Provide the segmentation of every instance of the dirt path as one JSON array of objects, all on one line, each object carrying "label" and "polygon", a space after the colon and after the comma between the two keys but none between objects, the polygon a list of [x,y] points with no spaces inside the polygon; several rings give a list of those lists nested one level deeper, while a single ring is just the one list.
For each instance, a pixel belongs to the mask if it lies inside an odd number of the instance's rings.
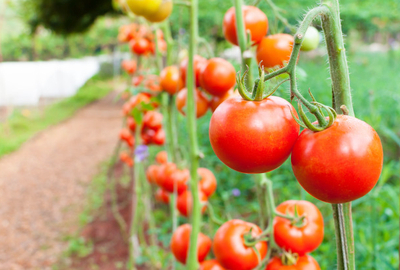
[{"label": "dirt path", "polygon": [[120,106],[113,102],[113,96],[109,96],[104,99],[92,104],[81,110],[70,119],[42,132],[22,146],[20,150],[0,160],[0,270],[51,269],[51,265],[56,261],[65,247],[65,242],[61,240],[69,233],[74,232],[78,225],[78,216],[86,201],[86,191],[91,179],[98,173],[99,164],[111,156],[121,124]]}]

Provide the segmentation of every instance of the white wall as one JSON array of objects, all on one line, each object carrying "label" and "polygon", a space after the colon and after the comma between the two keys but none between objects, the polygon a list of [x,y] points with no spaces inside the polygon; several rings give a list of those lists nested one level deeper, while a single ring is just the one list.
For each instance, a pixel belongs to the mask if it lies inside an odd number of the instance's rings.
[{"label": "white wall", "polygon": [[65,60],[61,61],[57,60],[44,62],[6,62],[0,63],[0,106],[14,105],[18,106],[25,105],[37,105],[40,97],[66,97],[74,95],[77,91],[85,82],[99,71],[100,67],[100,63],[98,59],[94,57],[74,60]]}]

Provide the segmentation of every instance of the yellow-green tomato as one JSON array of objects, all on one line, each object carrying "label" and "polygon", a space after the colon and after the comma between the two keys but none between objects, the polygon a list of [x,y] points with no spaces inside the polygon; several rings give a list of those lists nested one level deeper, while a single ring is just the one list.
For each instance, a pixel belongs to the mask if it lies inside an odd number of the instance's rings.
[{"label": "yellow-green tomato", "polygon": [[162,0],[126,0],[129,7],[132,12],[136,15],[141,16],[145,16],[149,14],[155,13],[159,8],[161,4]]},{"label": "yellow-green tomato", "polygon": [[307,29],[301,48],[302,51],[310,51],[315,49],[318,47],[320,40],[320,36],[319,32],[315,27],[311,26]]},{"label": "yellow-green tomato", "polygon": [[171,14],[173,9],[173,4],[172,0],[163,0],[158,9],[155,13],[153,13],[146,15],[145,16],[146,19],[151,22],[161,22],[168,18]]}]

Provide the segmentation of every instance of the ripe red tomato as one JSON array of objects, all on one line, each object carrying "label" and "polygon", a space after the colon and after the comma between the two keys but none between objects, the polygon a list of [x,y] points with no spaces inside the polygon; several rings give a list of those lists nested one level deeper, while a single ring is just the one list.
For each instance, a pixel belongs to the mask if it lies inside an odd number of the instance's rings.
[{"label": "ripe red tomato", "polygon": [[169,193],[166,191],[160,188],[158,189],[157,190],[155,194],[155,198],[156,200],[165,204],[169,204],[170,196],[169,198]]},{"label": "ripe red tomato", "polygon": [[[214,237],[213,246],[213,252],[221,266],[227,269],[244,270],[250,270],[256,267],[259,263],[256,253],[252,247],[246,247],[244,240],[244,235],[250,232],[251,228],[251,234],[254,238],[258,236],[263,232],[257,225],[240,220],[230,220],[222,225],[217,231]],[[266,256],[267,250],[267,242],[261,241],[254,246],[259,252],[262,260]]]},{"label": "ripe red tomato", "polygon": [[301,133],[293,149],[291,160],[292,160],[292,166],[295,176],[302,187],[309,193],[316,198],[322,201],[335,204],[349,202],[355,200],[364,196],[374,187],[378,180],[382,170],[383,160],[383,152],[381,142],[379,137],[375,130],[368,124],[356,118],[349,116],[339,115],[331,127],[321,132],[314,132],[307,129]]},{"label": "ripe red tomato", "polygon": [[202,192],[207,196],[205,197],[210,197],[215,191],[217,187],[217,182],[215,177],[213,173],[209,170],[205,168],[199,168],[198,171],[198,173],[201,178],[199,181],[199,187]]},{"label": "ripe red tomato", "polygon": [[319,264],[315,260],[315,259],[309,255],[307,255],[299,257],[296,263],[292,265],[284,265],[282,262],[281,258],[277,257],[272,258],[267,265],[266,270],[320,270]]},{"label": "ripe red tomato", "polygon": [[137,64],[135,60],[123,60],[121,64],[122,69],[124,69],[127,73],[131,75],[135,73],[137,68]]},{"label": "ripe red tomato", "polygon": [[[190,216],[192,211],[193,199],[191,191],[186,190],[178,196],[177,201],[177,208],[178,210],[183,216],[188,217]],[[201,212],[204,213],[207,207],[207,196],[201,191],[199,191],[199,195],[201,206],[202,204]]]},{"label": "ripe red tomato", "polygon": [[155,157],[157,163],[162,164],[164,164],[168,162],[168,155],[166,151],[162,151],[160,152],[156,155],[156,159]]},{"label": "ripe red tomato", "polygon": [[164,129],[160,128],[162,129],[157,130],[153,138],[152,137],[152,142],[156,145],[164,145],[166,138],[165,132]]},{"label": "ripe red tomato", "polygon": [[160,80],[161,78],[160,84],[162,89],[172,95],[176,93],[183,88],[184,84],[179,73],[179,71],[178,67],[174,66],[171,66],[164,68],[162,72],[160,74]]},{"label": "ripe red tomato", "polygon": [[119,135],[121,140],[126,141],[128,141],[132,136],[131,132],[127,129],[125,128],[120,130],[120,134]]},{"label": "ripe red tomato", "polygon": [[200,266],[200,270],[225,270],[225,268],[224,268],[219,264],[217,260],[210,260],[202,262]]},{"label": "ripe red tomato", "polygon": [[174,183],[176,183],[177,189],[178,194],[180,194],[187,190],[187,184],[186,184],[190,177],[190,173],[188,169],[184,169],[180,170],[177,168],[176,164],[172,163],[167,163],[162,165],[161,165],[157,179],[157,183],[160,187],[169,192],[174,192]]},{"label": "ripe red tomato", "polygon": [[146,177],[149,183],[156,183],[158,175],[158,174],[160,167],[159,165],[151,165],[147,168],[146,173]]},{"label": "ripe red tomato", "polygon": [[150,48],[150,43],[147,39],[143,38],[139,38],[132,40],[131,43],[130,42],[132,52],[136,54],[141,55],[146,53],[149,52]]},{"label": "ripe red tomato", "polygon": [[[194,63],[195,81],[196,87],[199,87],[200,85],[200,77],[202,70],[207,62],[208,61],[204,58],[198,55],[195,55],[194,58]],[[188,58],[185,58],[180,64],[180,68],[182,80],[186,86],[186,77],[188,61]]]},{"label": "ripe red tomato", "polygon": [[133,132],[135,132],[136,128],[136,123],[133,117],[128,117],[127,120],[127,125],[130,131],[131,130]]},{"label": "ripe red tomato", "polygon": [[262,173],[271,171],[279,167],[289,156],[298,136],[299,130],[299,126],[293,118],[291,114],[289,106],[295,111],[292,105],[285,100],[279,97],[272,96],[261,101],[245,101],[240,97],[230,98],[223,102],[215,111],[211,118],[209,131],[210,141],[213,149],[218,158],[229,167],[237,171],[244,173]]},{"label": "ripe red tomato", "polygon": [[[196,107],[196,114],[197,118],[204,116],[207,112],[209,104],[207,98],[200,90],[196,89],[195,97]],[[178,94],[176,100],[176,106],[178,110],[182,115],[186,115],[186,110],[187,110],[186,106],[187,98],[187,88],[183,88]]]},{"label": "ripe red tomato", "polygon": [[150,128],[148,129],[158,130],[161,128],[162,128],[163,115],[160,113],[156,111],[149,111],[145,113],[143,120],[143,124],[144,128]]},{"label": "ripe red tomato", "polygon": [[234,86],[236,82],[236,73],[235,69],[232,64],[224,59],[220,58],[212,58],[205,64],[200,76],[200,86],[210,94],[216,96],[222,96]]},{"label": "ripe red tomato", "polygon": [[149,145],[153,143],[153,140],[155,136],[156,132],[155,130],[149,129],[143,129],[141,135],[142,141],[144,145]]},{"label": "ripe red tomato", "polygon": [[209,103],[211,109],[213,113],[219,105],[224,101],[230,98],[235,97],[240,97],[240,95],[238,91],[235,91],[234,93],[233,89],[231,89],[222,96],[213,96]]},{"label": "ripe red tomato", "polygon": [[275,209],[279,213],[285,215],[293,216],[295,212],[295,208],[296,206],[298,216],[305,216],[303,222],[297,222],[297,224],[287,219],[280,217],[274,217],[274,233],[275,241],[279,247],[283,248],[284,250],[299,254],[300,256],[313,251],[322,243],[324,235],[324,224],[323,217],[318,208],[313,204],[307,201],[302,201],[290,200],[282,203]]},{"label": "ripe red tomato", "polygon": [[130,155],[124,152],[123,151],[120,155],[120,160],[125,163],[130,167],[132,167],[134,163],[132,158],[129,156]]},{"label": "ripe red tomato", "polygon": [[[191,225],[187,224],[183,224],[176,229],[172,236],[171,243],[171,248],[172,252],[177,260],[183,264],[186,264],[186,260],[189,247],[191,229]],[[211,239],[207,236],[201,233],[200,232],[198,236],[197,247],[198,261],[201,262],[205,259],[211,248],[212,243]]]},{"label": "ripe red tomato", "polygon": [[[251,40],[255,43],[260,42],[263,37],[267,34],[268,30],[268,19],[266,15],[262,11],[256,7],[252,6],[243,6],[242,10],[245,27],[245,31],[249,30],[251,34]],[[236,23],[235,8],[231,7],[226,13],[224,17],[223,24],[223,30],[225,38],[231,43],[238,46]]]},{"label": "ripe red tomato", "polygon": [[262,61],[261,65],[267,68],[272,68],[277,66],[282,67],[284,66],[284,62],[288,62],[290,58],[293,46],[294,40],[293,36],[286,34],[274,34],[276,35],[271,35],[263,38],[259,44],[257,48],[256,55],[258,65]]}]

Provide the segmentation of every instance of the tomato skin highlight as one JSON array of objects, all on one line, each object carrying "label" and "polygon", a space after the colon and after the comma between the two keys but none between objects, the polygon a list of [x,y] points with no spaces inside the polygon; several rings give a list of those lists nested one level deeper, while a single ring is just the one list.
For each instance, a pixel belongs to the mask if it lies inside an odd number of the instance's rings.
[{"label": "tomato skin highlight", "polygon": [[292,108],[293,113],[296,115],[294,108],[289,102],[279,97],[272,96],[261,101],[245,101],[240,97],[236,97],[225,100],[215,111],[211,118],[209,133],[211,145],[215,153],[221,161],[229,167],[237,171],[244,173],[262,173],[271,171],[279,167],[289,156],[298,136],[300,127],[293,118],[289,108]]},{"label": "tomato skin highlight", "polygon": [[298,254],[301,256],[313,251],[322,243],[324,235],[324,223],[322,214],[315,205],[307,201],[302,201],[291,200],[281,203],[276,209],[277,212],[283,215],[294,216],[296,206],[298,216],[305,215],[304,225],[300,228],[295,225],[292,225],[290,220],[276,216],[274,219],[274,237],[277,245],[287,251]]},{"label": "tomato skin highlight", "polygon": [[[217,260],[221,266],[227,269],[244,270],[250,270],[254,268],[258,265],[258,258],[253,248],[245,246],[243,235],[249,232],[252,227],[252,236],[255,237],[261,234],[262,230],[256,225],[242,220],[234,219],[223,224],[217,231],[214,237],[213,246],[213,251]],[[261,241],[254,246],[259,252],[262,260],[265,257],[268,249],[267,242]]]},{"label": "tomato skin highlight", "polygon": [[284,66],[284,62],[288,62],[290,58],[293,47],[294,39],[292,35],[286,34],[277,34],[264,37],[258,45],[256,53],[257,63],[266,68],[272,68],[277,66],[282,67]]},{"label": "tomato skin highlight", "polygon": [[376,184],[381,174],[383,163],[383,151],[381,142],[379,136],[371,126],[355,117],[339,115],[331,127],[321,132],[313,132],[309,130],[304,130],[300,135],[293,149],[291,160],[294,174],[299,183],[309,194],[322,201],[336,204],[349,202],[362,197],[368,193]]},{"label": "tomato skin highlight", "polygon": [[213,58],[209,60],[204,66],[200,76],[200,84],[202,88],[210,94],[216,96],[222,96],[234,86],[236,82],[236,73],[235,69],[231,63],[224,59],[220,58]]},{"label": "tomato skin highlight", "polygon": [[305,255],[298,258],[296,264],[292,265],[284,265],[279,257],[275,257],[273,258],[269,261],[265,270],[320,270],[320,266],[319,265],[315,259],[309,255]]},{"label": "tomato skin highlight", "polygon": [[[187,224],[183,224],[176,229],[172,236],[171,243],[171,248],[172,252],[177,260],[182,264],[186,264],[186,260],[189,247],[191,229],[191,225]],[[211,248],[212,242],[210,238],[202,233],[199,233],[198,238],[198,242],[197,247],[198,251],[198,261],[201,262],[205,259]]]},{"label": "tomato skin highlight", "polygon": [[202,262],[200,266],[200,270],[225,270],[218,262],[217,260],[210,260]]},{"label": "tomato skin highlight", "polygon": [[[245,31],[249,30],[251,33],[251,42],[257,43],[261,41],[263,37],[267,34],[268,30],[268,19],[266,15],[261,10],[256,7],[252,6],[243,6],[242,9],[243,18],[245,26]],[[231,7],[224,15],[223,24],[223,30],[226,40],[234,45],[239,46],[238,42],[236,25],[236,21],[235,8]]]}]

